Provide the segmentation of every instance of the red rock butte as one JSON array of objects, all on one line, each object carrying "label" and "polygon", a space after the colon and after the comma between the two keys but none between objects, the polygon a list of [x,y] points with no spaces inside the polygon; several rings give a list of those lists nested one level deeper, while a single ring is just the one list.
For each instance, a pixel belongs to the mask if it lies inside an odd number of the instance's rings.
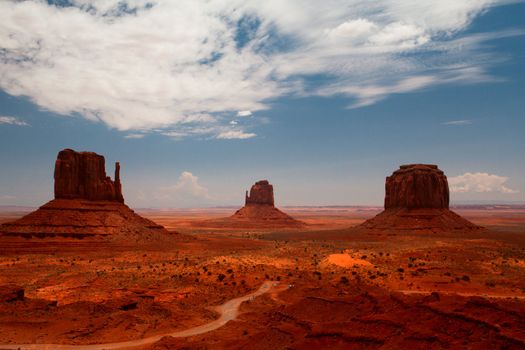
[{"label": "red rock butte", "polygon": [[274,201],[273,186],[266,180],[262,180],[257,182],[251,187],[250,192],[246,191],[245,201],[245,205],[265,205],[274,206]]},{"label": "red rock butte", "polygon": [[116,163],[114,181],[106,175],[104,157],[92,152],[76,152],[70,149],[66,149],[59,152],[55,165],[54,178],[55,199],[45,204],[35,211],[13,222],[7,223],[0,226],[0,236],[19,236],[27,238],[36,237],[69,237],[74,238],[97,237],[115,237],[139,241],[168,232],[161,226],[140,216],[124,204],[120,179],[120,164]]},{"label": "red rock butte", "polygon": [[251,187],[250,192],[246,191],[245,202],[245,206],[238,210],[235,214],[230,217],[230,222],[248,226],[256,226],[289,227],[301,227],[305,224],[291,217],[274,206],[274,197],[273,186],[266,180],[262,180],[257,182]]},{"label": "red rock butte", "polygon": [[70,149],[66,149],[59,152],[55,165],[54,180],[55,199],[72,199],[103,200],[124,202],[120,180],[120,164],[117,162],[115,166],[115,181],[112,181],[110,177],[106,176],[105,167],[105,161],[104,157],[92,152],[76,152]]},{"label": "red rock butte", "polygon": [[384,211],[363,223],[358,227],[374,230],[403,230],[425,232],[477,230],[483,229],[463,218],[449,209],[449,190],[446,176],[436,165],[424,164],[410,164],[402,166],[390,176],[386,178]]}]

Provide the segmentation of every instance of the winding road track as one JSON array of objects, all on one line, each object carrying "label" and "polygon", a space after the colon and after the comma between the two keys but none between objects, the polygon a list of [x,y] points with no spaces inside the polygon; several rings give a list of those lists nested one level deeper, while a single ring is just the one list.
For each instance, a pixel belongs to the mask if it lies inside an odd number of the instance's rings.
[{"label": "winding road track", "polygon": [[212,331],[221,327],[230,321],[236,319],[241,304],[245,301],[252,299],[269,291],[278,284],[275,282],[265,281],[257,291],[244,296],[232,299],[217,307],[218,312],[221,314],[220,318],[209,323],[184,330],[135,340],[120,342],[101,344],[79,345],[49,344],[0,344],[0,349],[42,350],[99,350],[124,349],[151,344],[158,341],[165,336],[178,337],[187,337],[201,334]]}]

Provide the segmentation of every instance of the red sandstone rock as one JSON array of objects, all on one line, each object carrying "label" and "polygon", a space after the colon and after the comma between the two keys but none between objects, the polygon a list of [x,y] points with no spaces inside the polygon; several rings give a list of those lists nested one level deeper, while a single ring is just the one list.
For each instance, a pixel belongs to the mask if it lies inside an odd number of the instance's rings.
[{"label": "red sandstone rock", "polygon": [[412,164],[410,165],[403,165],[389,177],[386,178],[386,182],[385,209],[394,208],[449,208],[449,192],[447,179],[443,172],[435,165],[419,164]]},{"label": "red sandstone rock", "polygon": [[373,218],[364,222],[358,227],[381,231],[397,231],[395,230],[419,232],[454,231],[477,230],[482,228],[472,223],[453,212],[449,210],[449,192],[447,179],[443,172],[435,165],[419,164],[403,165],[389,177],[386,178],[385,210]]},{"label": "red sandstone rock", "polygon": [[142,241],[168,233],[163,227],[138,215],[123,203],[120,179],[120,164],[116,163],[114,182],[106,175],[104,157],[92,152],[78,152],[68,149],[59,152],[55,166],[55,199],[42,206],[37,210],[13,222],[0,225],[0,236],[13,236],[29,238],[34,237],[44,238],[51,237],[86,238],[120,238],[131,241]]},{"label": "red sandstone rock", "polygon": [[273,186],[266,180],[262,180],[257,182],[252,186],[248,196],[248,191],[246,191],[245,205],[265,205],[274,206],[274,201]]},{"label": "red sandstone rock", "polygon": [[255,183],[250,189],[250,193],[246,192],[245,206],[239,210],[227,220],[231,226],[256,227],[264,226],[279,227],[301,227],[305,224],[293,218],[275,207],[274,202],[273,186],[266,180],[262,180]]},{"label": "red sandstone rock", "polygon": [[122,202],[124,201],[122,194],[119,174],[120,168],[119,163],[116,163],[115,174],[115,181],[113,181],[106,175],[105,168],[105,161],[104,157],[92,152],[76,152],[70,149],[66,149],[59,152],[55,165],[54,180],[55,178],[55,199],[76,199],[99,200],[108,200]]},{"label": "red sandstone rock", "polygon": [[248,228],[252,229],[265,228],[290,228],[295,229],[304,227],[305,223],[295,219],[280,210],[274,206],[274,201],[273,186],[266,180],[262,180],[255,183],[251,188],[250,192],[246,191],[245,202],[245,206],[238,210],[231,217],[206,220],[199,222],[193,222],[192,225],[198,227],[223,228]]}]

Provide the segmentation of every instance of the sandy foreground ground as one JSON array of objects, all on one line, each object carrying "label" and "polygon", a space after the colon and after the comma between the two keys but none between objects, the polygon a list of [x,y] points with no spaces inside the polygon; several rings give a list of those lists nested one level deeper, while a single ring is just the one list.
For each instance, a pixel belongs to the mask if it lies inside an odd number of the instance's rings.
[{"label": "sandy foreground ground", "polygon": [[[145,210],[138,213],[178,233],[171,244],[123,245],[94,240],[5,238],[0,240],[0,313],[0,344],[100,344],[129,341],[159,336],[155,341],[133,347],[140,349],[341,349],[418,348],[525,349],[525,208],[508,206],[459,208],[456,212],[488,230],[475,233],[446,233],[422,235],[391,233],[364,234],[348,229],[377,214],[380,207],[283,208],[285,212],[309,225],[301,229],[253,229],[209,228],[194,223],[231,215],[235,208],[181,210]],[[220,327],[195,335],[177,337],[168,335],[215,322],[222,317],[220,305],[257,291],[267,281],[276,284],[263,293],[239,302],[239,314]],[[5,212],[0,215],[0,223],[21,216],[22,212]],[[13,291],[24,290],[23,298],[13,296]]]}]

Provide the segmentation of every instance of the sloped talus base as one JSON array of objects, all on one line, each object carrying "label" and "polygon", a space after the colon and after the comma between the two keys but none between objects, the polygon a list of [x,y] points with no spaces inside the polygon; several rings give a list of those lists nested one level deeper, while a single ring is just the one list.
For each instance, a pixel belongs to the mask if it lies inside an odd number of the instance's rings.
[{"label": "sloped talus base", "polygon": [[357,228],[360,228],[381,231],[402,231],[425,232],[467,231],[478,230],[482,230],[483,228],[474,224],[448,209],[417,209],[393,208],[385,210],[373,218],[366,221]]},{"label": "sloped talus base", "polygon": [[123,203],[112,201],[95,201],[72,199],[56,199],[47,203],[35,211],[13,222],[0,225],[0,236],[44,237],[70,237],[74,238],[97,237],[127,236],[134,235],[140,236],[155,233],[168,233],[163,227],[151,221],[140,216]]}]

